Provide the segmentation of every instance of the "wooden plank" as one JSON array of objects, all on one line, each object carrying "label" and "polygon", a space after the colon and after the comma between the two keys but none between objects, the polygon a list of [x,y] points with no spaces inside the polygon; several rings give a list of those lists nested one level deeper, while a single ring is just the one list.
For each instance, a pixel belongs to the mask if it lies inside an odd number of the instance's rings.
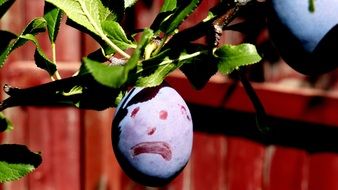
[{"label": "wooden plank", "polygon": [[[134,9],[135,17],[131,18],[129,18],[128,23],[125,24],[130,26],[127,27],[129,27],[138,29],[145,28],[149,28],[149,27],[154,20],[156,16],[156,15],[159,11],[163,1],[161,0],[156,0],[158,1],[153,1],[149,2],[145,1],[140,1],[136,4]],[[132,26],[129,25],[132,24]]]},{"label": "wooden plank", "polygon": [[168,190],[177,190],[186,189],[188,190],[190,186],[191,176],[192,175],[188,175],[191,174],[191,164],[188,163],[188,164],[184,169],[174,180],[164,187],[159,189]]},{"label": "wooden plank", "polygon": [[56,43],[56,57],[57,63],[58,65],[63,64],[68,64],[68,62],[73,62],[71,63],[77,62],[77,63],[78,69],[80,65],[79,63],[83,55],[82,56],[83,51],[82,34],[77,30],[65,24],[67,18],[63,17],[60,28],[60,31],[57,38]]},{"label": "wooden plank", "polygon": [[337,190],[338,188],[338,154],[334,153],[322,152],[324,153],[315,153],[310,155],[309,162],[309,177],[308,190]]},{"label": "wooden plank", "polygon": [[[325,91],[316,89],[304,88],[290,89],[275,84],[267,83],[259,83],[251,82],[268,115],[278,117],[285,119],[310,122],[316,124],[328,125],[333,126],[338,126],[338,112],[336,111],[338,106],[338,91]],[[203,89],[199,90],[194,89],[193,87],[182,73],[178,72],[174,72],[166,79],[182,96],[187,102],[214,107],[221,107],[238,111],[251,112],[255,111],[250,100],[247,95],[242,85],[236,84],[234,89],[233,87],[233,81],[219,75],[215,75]],[[289,109],[291,105],[293,109]]]},{"label": "wooden plank", "polygon": [[62,189],[69,190],[80,189],[80,142],[79,138],[80,122],[79,111],[73,108],[45,108],[27,107],[28,119],[26,130],[28,130],[28,145],[34,150],[38,150],[42,152],[43,162],[39,168],[29,176],[29,188],[34,189]]},{"label": "wooden plank", "polygon": [[227,169],[225,165],[225,160],[228,155],[227,152],[227,141],[224,136],[220,135],[209,135],[205,133],[195,132],[194,134],[194,138],[192,155],[190,159],[191,169],[191,185],[188,189],[200,189],[219,190],[224,189],[225,185],[225,173]]},{"label": "wooden plank", "polygon": [[308,182],[308,155],[305,151],[299,150],[293,148],[289,148],[271,145],[272,146],[267,147],[265,157],[263,175],[264,189],[267,190],[306,190]]},{"label": "wooden plank", "polygon": [[120,179],[121,174],[121,170],[114,155],[111,143],[111,128],[114,111],[114,109],[110,109],[100,112],[87,110],[83,112],[82,116],[83,120],[84,134],[84,157],[83,155],[84,163],[84,170],[85,174],[84,181],[85,189],[91,190],[92,189],[121,189]]},{"label": "wooden plank", "polygon": [[257,190],[262,189],[262,173],[264,153],[264,149],[263,145],[251,141],[244,138],[236,137],[227,137],[227,147],[226,165],[224,169],[225,170],[226,188],[224,189],[231,190]]}]

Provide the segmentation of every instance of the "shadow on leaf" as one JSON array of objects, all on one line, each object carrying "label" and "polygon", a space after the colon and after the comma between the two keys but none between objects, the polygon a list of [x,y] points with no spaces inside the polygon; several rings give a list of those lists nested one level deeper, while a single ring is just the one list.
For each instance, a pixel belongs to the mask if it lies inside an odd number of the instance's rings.
[{"label": "shadow on leaf", "polygon": [[4,144],[0,145],[0,162],[5,162],[11,164],[28,164],[32,165],[36,168],[37,167],[41,164],[42,160],[41,155],[38,153],[31,152],[25,145],[11,144]]}]

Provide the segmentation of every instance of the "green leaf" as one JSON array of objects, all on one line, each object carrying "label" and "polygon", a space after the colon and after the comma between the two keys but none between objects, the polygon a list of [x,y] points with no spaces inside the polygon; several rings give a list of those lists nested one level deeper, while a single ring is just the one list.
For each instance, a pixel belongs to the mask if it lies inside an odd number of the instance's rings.
[{"label": "green leaf", "polygon": [[0,30],[0,52],[1,52],[5,51],[7,47],[8,47],[12,40],[16,39],[18,36],[15,34],[8,31],[4,31]]},{"label": "green leaf", "polygon": [[199,56],[203,55],[203,51],[198,51],[189,53],[189,51],[185,50],[180,51],[180,55],[176,55],[176,53],[172,54],[173,51],[167,50],[150,59],[142,61],[142,67],[138,68],[138,78],[136,82],[136,86],[148,87],[152,87],[161,84],[168,74],[174,70],[181,67],[183,65],[192,63]]},{"label": "green leaf", "polygon": [[34,166],[27,164],[13,164],[0,161],[0,172],[1,170],[0,177],[0,183],[1,183],[18,180],[34,170],[35,169]]},{"label": "green leaf", "polygon": [[34,55],[35,62],[38,67],[48,72],[50,76],[53,76],[57,70],[56,65],[56,64],[49,60],[40,46],[37,40],[34,35],[30,34],[25,34],[27,35],[22,35],[21,38],[29,40],[35,44],[36,48]]},{"label": "green leaf", "polygon": [[255,46],[251,44],[245,43],[238,45],[225,45],[215,50],[214,54],[218,62],[218,70],[223,74],[229,74],[234,70],[239,68],[239,67],[248,65],[253,64],[258,62],[262,59],[261,58],[257,51]]},{"label": "green leaf", "polygon": [[163,4],[161,8],[160,12],[164,12],[173,11],[175,8],[176,10],[177,4],[177,0],[164,0]]},{"label": "green leaf", "polygon": [[105,20],[108,20],[121,21],[121,18],[122,20],[125,13],[125,4],[124,0],[101,0],[101,2],[103,5],[105,7],[109,9],[111,13],[109,17]]},{"label": "green leaf", "polygon": [[89,73],[93,76],[96,81],[103,85],[113,88],[119,88],[128,81],[128,77],[131,71],[135,69],[140,59],[145,46],[153,36],[153,32],[152,31],[148,29],[149,30],[145,30],[141,38],[141,40],[137,47],[134,51],[131,57],[126,63],[125,65],[115,65],[111,66],[103,64],[102,63],[85,58],[83,60],[84,65],[88,72]]},{"label": "green leaf", "polygon": [[167,19],[168,19],[170,15],[172,15],[174,11],[177,7],[177,1],[175,0],[166,0],[164,1],[159,14],[157,14],[157,15],[150,27],[152,29],[157,33],[160,29],[161,24]]},{"label": "green leaf", "polygon": [[16,0],[0,0],[0,17],[1,19],[4,14],[5,14],[15,1]]},{"label": "green leaf", "polygon": [[1,111],[0,113],[0,132],[2,132],[6,131],[11,130],[13,129],[13,125],[12,124],[5,116]]},{"label": "green leaf", "polygon": [[45,0],[48,2],[53,4],[57,7],[64,11],[67,16],[73,21],[89,30],[91,32],[101,37],[104,36],[104,32],[101,26],[101,22],[112,19],[116,18],[116,16],[113,16],[109,8],[104,6],[100,0]]},{"label": "green leaf", "polygon": [[169,59],[169,57],[166,57],[163,61],[158,64],[155,62],[152,64],[147,63],[142,70],[142,74],[138,79],[135,84],[136,86],[147,87],[151,87],[156,86],[162,83],[166,76],[172,71],[179,67],[177,62]]},{"label": "green leaf", "polygon": [[[108,21],[115,21],[119,19],[119,15],[118,15],[111,11],[109,7],[105,5],[109,2],[98,0],[45,0],[53,4],[65,12],[69,19],[71,19],[77,25],[72,24],[82,31],[89,33],[93,38],[102,40],[104,42],[117,52],[125,57],[129,58],[129,56],[124,52],[106,36],[106,30],[105,32],[102,26],[102,23]],[[103,2],[106,3],[104,6]]]},{"label": "green leaf", "polygon": [[12,51],[26,43],[28,40],[22,37],[23,36],[27,34],[35,35],[41,32],[45,31],[46,27],[46,22],[44,18],[39,18],[41,17],[37,18],[36,18],[29,23],[21,34],[5,48],[3,49],[1,49],[0,56],[0,66],[1,68],[4,64],[9,55]]},{"label": "green leaf", "polygon": [[218,70],[217,65],[217,61],[214,56],[209,54],[210,53],[206,53],[198,56],[187,61],[187,63],[182,65],[180,69],[185,75],[189,81],[193,86],[196,89],[201,89],[206,85],[209,80],[217,71]]},{"label": "green leaf", "polygon": [[59,29],[61,21],[62,13],[62,11],[58,8],[53,5],[53,4],[46,2],[45,1],[44,13],[44,17],[47,23],[47,26],[49,38],[52,43],[55,43],[56,39]]},{"label": "green leaf", "polygon": [[97,81],[101,84],[110,87],[114,88],[118,88],[126,81],[125,72],[124,73],[125,67],[120,65],[109,66],[96,61],[91,60],[88,58],[83,58],[83,63],[88,71],[94,78]]},{"label": "green leaf", "polygon": [[124,7],[127,8],[133,6],[136,2],[138,0],[124,0]]},{"label": "green leaf", "polygon": [[[172,34],[186,18],[187,17],[197,8],[200,2],[200,0],[192,0],[190,1],[182,1],[179,5],[177,9],[175,9],[175,12],[167,19],[162,22],[160,26],[161,31],[167,34]],[[172,4],[170,8],[174,7],[173,6]]]},{"label": "green leaf", "polygon": [[123,50],[130,48],[135,48],[136,46],[132,41],[128,39],[123,29],[120,25],[120,24],[114,21],[108,20],[109,21],[105,21],[102,23],[102,27],[109,39],[120,48]]},{"label": "green leaf", "polygon": [[38,67],[48,72],[50,76],[52,76],[56,73],[57,69],[56,64],[54,63],[50,60],[47,57],[40,47],[36,48],[34,55],[35,62],[37,66]]},{"label": "green leaf", "polygon": [[29,173],[33,171],[41,164],[42,160],[41,156],[38,154],[30,151],[27,147],[23,145],[9,144],[4,144],[0,145],[0,183],[2,183],[17,180],[25,176]]},{"label": "green leaf", "polygon": [[46,21],[43,17],[40,17],[33,19],[26,27],[22,33],[22,35],[29,34],[35,35],[39,33],[44,32],[46,29],[47,23],[46,25]]}]

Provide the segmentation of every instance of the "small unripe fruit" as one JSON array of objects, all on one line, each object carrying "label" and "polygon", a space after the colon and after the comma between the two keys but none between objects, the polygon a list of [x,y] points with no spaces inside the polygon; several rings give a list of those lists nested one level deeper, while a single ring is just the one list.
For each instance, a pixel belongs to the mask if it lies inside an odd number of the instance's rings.
[{"label": "small unripe fruit", "polygon": [[186,165],[191,155],[193,134],[193,125],[189,109],[182,97],[172,87],[162,85],[156,87],[146,88],[136,87],[132,88],[117,107],[115,117],[113,122],[112,141],[115,155],[121,167],[130,178],[139,183],[148,186],[162,186],[167,184],[179,174]]},{"label": "small unripe fruit", "polygon": [[338,0],[323,0],[315,1],[315,11],[310,13],[309,6],[309,0],[270,0],[269,3],[268,27],[272,40],[276,46],[286,63],[299,72],[308,75],[316,75],[325,73],[333,70],[338,67],[338,59],[337,55],[338,49]]}]

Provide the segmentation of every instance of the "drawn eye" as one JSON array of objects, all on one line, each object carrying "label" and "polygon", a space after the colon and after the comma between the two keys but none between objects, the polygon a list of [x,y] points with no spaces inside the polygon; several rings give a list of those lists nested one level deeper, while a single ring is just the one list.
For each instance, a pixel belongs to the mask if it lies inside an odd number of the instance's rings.
[{"label": "drawn eye", "polygon": [[166,120],[168,116],[168,112],[165,110],[161,110],[159,113],[159,118],[162,120]]},{"label": "drawn eye", "polygon": [[140,108],[141,107],[137,107],[133,109],[131,113],[131,117],[134,118],[135,118],[135,117],[138,112]]},{"label": "drawn eye", "polygon": [[188,116],[187,108],[184,108],[186,107],[182,105],[178,105],[180,106],[181,114],[186,116],[186,117],[190,122],[191,120],[191,119],[189,115]]}]

